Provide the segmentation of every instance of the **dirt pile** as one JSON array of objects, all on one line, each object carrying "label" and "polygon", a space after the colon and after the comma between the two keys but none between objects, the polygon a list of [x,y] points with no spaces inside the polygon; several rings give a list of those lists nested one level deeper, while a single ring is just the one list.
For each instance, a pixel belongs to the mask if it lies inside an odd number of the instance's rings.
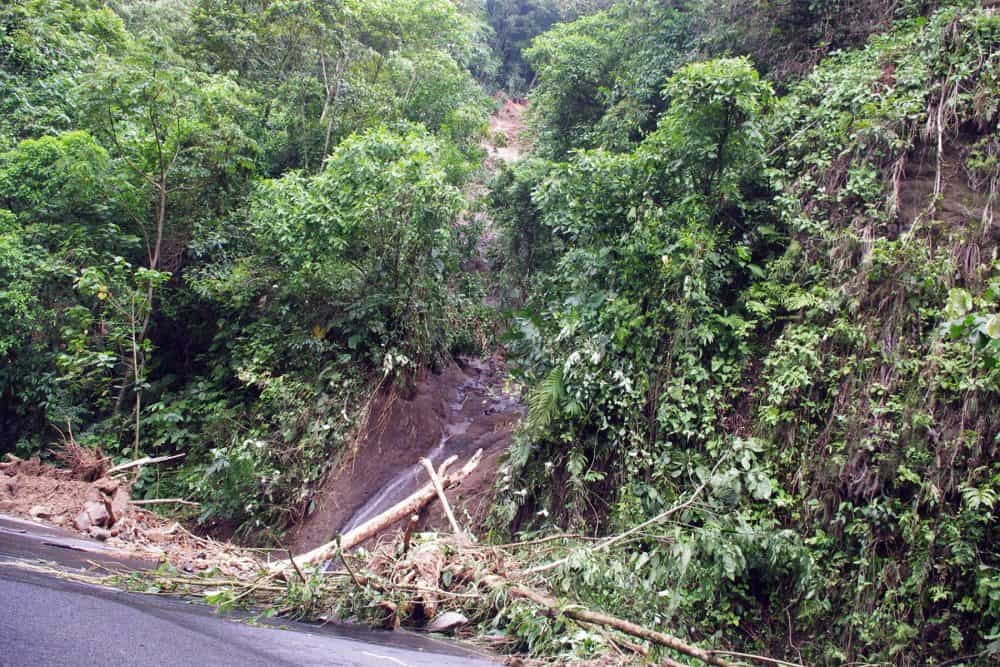
[{"label": "dirt pile", "polygon": [[88,465],[80,469],[62,469],[43,463],[37,457],[25,461],[8,455],[8,461],[0,464],[0,513],[28,518],[78,532],[82,535],[100,540],[131,557],[157,562],[168,562],[180,570],[190,572],[214,569],[231,576],[244,576],[257,570],[260,565],[244,551],[229,545],[193,535],[178,524],[134,505],[130,497],[131,483],[125,476],[110,476],[103,475],[90,481],[82,479],[93,475],[94,468]]},{"label": "dirt pile", "polygon": [[72,470],[60,469],[44,464],[37,458],[23,460],[13,459],[3,464],[0,476],[0,512],[26,516],[66,528],[72,528],[103,540],[119,533],[118,525],[128,516],[130,509],[129,486],[121,480],[102,477],[93,481],[84,481]]}]

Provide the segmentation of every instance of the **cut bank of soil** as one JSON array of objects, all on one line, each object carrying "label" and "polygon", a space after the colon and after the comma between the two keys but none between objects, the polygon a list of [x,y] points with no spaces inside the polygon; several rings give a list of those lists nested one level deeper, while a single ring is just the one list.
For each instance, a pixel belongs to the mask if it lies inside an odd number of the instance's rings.
[{"label": "cut bank of soil", "polygon": [[[453,454],[463,463],[478,449],[483,448],[483,460],[477,470],[459,487],[448,492],[459,516],[471,521],[481,520],[488,511],[498,459],[505,449],[521,411],[518,400],[504,390],[505,372],[501,359],[493,358],[487,360],[461,359],[439,373],[426,372],[418,379],[410,396],[402,396],[397,388],[384,389],[373,402],[367,432],[352,460],[347,461],[327,477],[319,491],[313,511],[288,535],[292,551],[303,552],[330,541],[349,526],[376,515],[427,482],[419,466],[420,457],[429,456],[436,463]],[[424,518],[423,527],[427,529],[446,526],[440,507],[434,506]]]}]

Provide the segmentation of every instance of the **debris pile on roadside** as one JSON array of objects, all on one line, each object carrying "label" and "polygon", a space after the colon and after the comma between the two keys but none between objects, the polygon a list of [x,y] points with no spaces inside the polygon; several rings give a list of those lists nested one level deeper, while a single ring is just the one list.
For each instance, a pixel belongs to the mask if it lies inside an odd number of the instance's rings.
[{"label": "debris pile on roadside", "polygon": [[57,453],[57,457],[67,468],[60,468],[44,463],[37,457],[25,460],[7,454],[7,461],[0,463],[0,512],[46,523],[100,540],[136,558],[169,563],[180,571],[197,572],[212,570],[234,577],[250,576],[261,568],[259,562],[244,549],[194,535],[180,525],[133,504],[131,493],[132,483],[124,471],[134,468],[111,468],[108,459],[69,447]]},{"label": "debris pile on roadside", "polygon": [[[662,658],[664,664],[680,664],[667,655],[681,656],[718,667],[729,666],[728,651],[706,649],[673,635],[592,610],[569,599],[559,599],[550,593],[547,573],[567,563],[568,557],[529,567],[525,554],[537,559],[551,538],[510,545],[482,545],[458,524],[445,492],[472,474],[483,456],[480,449],[460,470],[448,471],[458,457],[450,457],[435,470],[429,460],[422,460],[430,481],[399,503],[330,542],[305,553],[264,564],[248,550],[193,535],[178,524],[135,506],[129,496],[130,482],[119,474],[157,460],[147,458],[112,468],[72,465],[65,471],[34,460],[11,459],[0,465],[0,511],[23,515],[79,530],[133,555],[167,562],[173,567],[151,573],[144,589],[164,594],[198,595],[221,608],[249,605],[283,616],[317,619],[353,619],[392,629],[405,625],[430,631],[472,636],[491,624],[505,631],[484,634],[480,640],[499,653],[522,652],[537,632],[552,637],[576,626],[603,640],[621,663]],[[413,533],[421,517],[435,501],[440,503],[452,529],[451,533]],[[609,548],[625,540],[635,529],[580,546],[591,551]],[[702,488],[652,521],[661,520],[692,504]],[[407,528],[390,537],[384,530],[405,521]],[[382,534],[370,551],[353,549]],[[83,468],[91,481],[80,479]],[[576,536],[555,536],[573,542]]]}]

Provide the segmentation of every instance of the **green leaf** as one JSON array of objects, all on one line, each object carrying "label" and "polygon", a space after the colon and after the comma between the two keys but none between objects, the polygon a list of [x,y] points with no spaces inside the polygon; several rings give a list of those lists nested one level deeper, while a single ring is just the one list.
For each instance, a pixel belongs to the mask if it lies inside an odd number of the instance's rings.
[{"label": "green leaf", "polygon": [[957,319],[962,317],[971,311],[973,304],[972,295],[966,290],[962,288],[952,288],[949,292],[949,297],[946,312],[949,319]]},{"label": "green leaf", "polygon": [[982,330],[984,334],[995,340],[1000,339],[1000,314],[993,314],[986,322]]}]

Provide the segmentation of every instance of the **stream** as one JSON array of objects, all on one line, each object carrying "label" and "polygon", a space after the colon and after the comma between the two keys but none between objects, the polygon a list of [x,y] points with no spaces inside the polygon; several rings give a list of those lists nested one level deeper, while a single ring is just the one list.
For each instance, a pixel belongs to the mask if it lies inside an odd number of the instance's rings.
[{"label": "stream", "polygon": [[[448,399],[443,429],[437,443],[423,455],[436,465],[455,454],[461,464],[481,448],[486,453],[508,438],[510,424],[520,418],[523,411],[519,398],[504,387],[505,374],[495,361],[464,358],[461,365],[467,377],[454,391],[454,395]],[[427,483],[427,473],[418,461],[401,470],[366,501],[343,525],[340,532],[345,533],[378,515],[405,498]]]}]

